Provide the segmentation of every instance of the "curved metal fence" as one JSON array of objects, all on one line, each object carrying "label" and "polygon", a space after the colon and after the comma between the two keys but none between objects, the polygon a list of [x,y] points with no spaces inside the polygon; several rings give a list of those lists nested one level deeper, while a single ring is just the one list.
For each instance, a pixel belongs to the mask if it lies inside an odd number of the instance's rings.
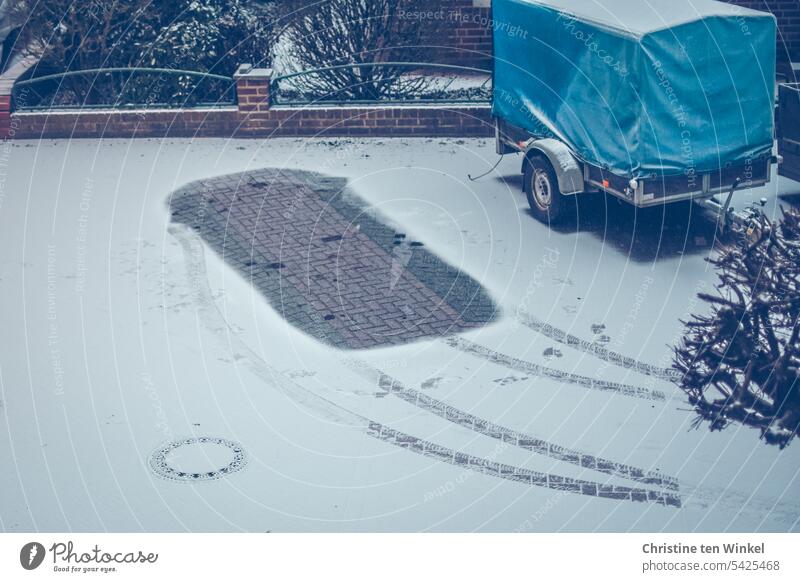
[{"label": "curved metal fence", "polygon": [[[382,62],[378,63],[350,63],[288,73],[271,80],[270,100],[273,105],[294,106],[314,105],[439,104],[486,104],[492,100],[492,72],[486,69],[446,64],[411,62]],[[233,77],[198,71],[161,68],[109,67],[47,74],[16,82],[11,96],[18,111],[213,107],[228,107],[237,105],[236,83]]]},{"label": "curved metal fence", "polygon": [[356,63],[336,65],[280,75],[272,80],[271,97],[273,105],[296,106],[314,104],[418,104],[422,103],[483,104],[491,101],[492,89],[492,71],[484,69],[446,64],[411,62],[385,62],[381,63]]},{"label": "curved metal fence", "polygon": [[[202,107],[223,107],[235,105],[237,101],[234,78],[205,72],[162,68],[139,68],[111,67],[64,72],[39,76],[17,82],[13,87],[12,96],[17,110],[84,109],[108,108],[120,109]],[[19,97],[24,93],[24,99]]]}]

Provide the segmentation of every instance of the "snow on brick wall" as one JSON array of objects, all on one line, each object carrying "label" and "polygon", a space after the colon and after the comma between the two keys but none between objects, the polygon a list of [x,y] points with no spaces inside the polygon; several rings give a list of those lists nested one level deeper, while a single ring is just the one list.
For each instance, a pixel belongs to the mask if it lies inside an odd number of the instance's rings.
[{"label": "snow on brick wall", "polygon": [[397,107],[343,107],[277,108],[259,111],[249,111],[245,109],[108,111],[100,110],[11,113],[10,121],[15,130],[9,137],[19,139],[71,138],[224,137],[344,137],[491,137],[494,131],[488,106],[441,107],[427,107],[401,106]]},{"label": "snow on brick wall", "polygon": [[269,96],[271,77],[268,70],[241,67],[235,76],[238,102],[237,107],[207,109],[77,110],[62,110],[29,112],[9,110],[9,96],[16,77],[0,76],[0,139],[84,138],[179,137],[289,137],[352,136],[375,137],[490,137],[495,133],[488,104],[450,105],[353,106],[349,107],[316,105],[301,107],[272,107]]},{"label": "snow on brick wall", "polygon": [[9,136],[11,132],[10,96],[0,96],[0,139],[3,139]]}]

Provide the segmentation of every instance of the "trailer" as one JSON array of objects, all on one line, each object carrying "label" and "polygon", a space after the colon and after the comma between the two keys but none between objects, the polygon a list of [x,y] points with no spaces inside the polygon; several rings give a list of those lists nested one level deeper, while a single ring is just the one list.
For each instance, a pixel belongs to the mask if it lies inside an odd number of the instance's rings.
[{"label": "trailer", "polygon": [[735,191],[767,185],[778,158],[773,155],[775,132],[776,19],[773,15],[712,0],[604,0],[598,3],[581,0],[493,0],[493,22],[515,24],[514,28],[495,25],[494,93],[493,110],[498,154],[523,153],[524,189],[535,217],[548,224],[564,219],[574,195],[603,191],[641,209],[692,199],[716,214],[724,227],[737,217],[731,203]]},{"label": "trailer", "polygon": [[780,169],[780,174],[785,177],[800,182],[800,84],[796,83],[780,84],[779,93],[778,138],[779,152],[783,160]]}]

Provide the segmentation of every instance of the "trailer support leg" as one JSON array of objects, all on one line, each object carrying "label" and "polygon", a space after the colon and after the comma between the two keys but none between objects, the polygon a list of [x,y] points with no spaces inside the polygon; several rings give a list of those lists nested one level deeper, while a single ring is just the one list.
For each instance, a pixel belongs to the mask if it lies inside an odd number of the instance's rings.
[{"label": "trailer support leg", "polygon": [[732,200],[735,192],[741,182],[741,178],[737,177],[732,186],[721,210],[720,222],[722,233],[725,234],[729,227],[730,217],[729,217]]}]

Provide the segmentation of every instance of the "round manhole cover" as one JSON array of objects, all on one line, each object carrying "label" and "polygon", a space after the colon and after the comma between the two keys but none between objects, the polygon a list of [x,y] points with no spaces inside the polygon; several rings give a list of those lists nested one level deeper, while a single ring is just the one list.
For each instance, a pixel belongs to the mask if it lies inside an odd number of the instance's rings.
[{"label": "round manhole cover", "polygon": [[245,466],[247,459],[243,447],[238,443],[224,439],[208,437],[198,437],[179,440],[168,443],[158,449],[151,455],[149,463],[152,470],[158,475],[169,480],[187,482],[215,480],[239,471]]}]

